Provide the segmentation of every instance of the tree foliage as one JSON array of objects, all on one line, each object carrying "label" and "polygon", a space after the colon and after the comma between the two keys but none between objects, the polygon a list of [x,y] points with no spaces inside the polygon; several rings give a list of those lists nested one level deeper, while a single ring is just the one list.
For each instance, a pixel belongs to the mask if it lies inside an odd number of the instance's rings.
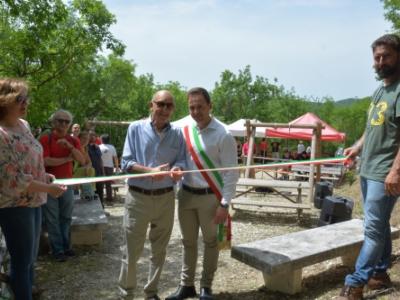
[{"label": "tree foliage", "polygon": [[[74,80],[71,76],[79,74],[79,80],[88,81],[87,72],[80,73],[94,64],[97,54],[100,50],[108,49],[119,55],[123,54],[124,48],[123,44],[113,37],[108,28],[115,22],[114,16],[108,12],[102,1],[92,0],[74,0],[67,5],[63,0],[48,0],[14,1],[6,0],[0,2],[0,36],[1,40],[0,55],[0,76],[26,78],[30,84],[33,102],[37,108],[35,116],[42,118],[55,108],[71,106],[69,100],[75,91],[72,87]],[[91,84],[86,86],[85,92],[91,92],[95,87]]]},{"label": "tree foliage", "polygon": [[224,122],[230,123],[235,121],[240,118],[257,119],[266,122],[287,122],[298,115],[299,113],[307,111],[308,104],[305,100],[298,97],[291,91],[286,91],[284,87],[279,85],[276,78],[272,84],[267,78],[259,76],[253,77],[251,73],[250,66],[246,66],[243,70],[239,70],[237,75],[227,69],[221,74],[220,81],[216,83],[212,93],[214,105],[214,114],[220,116]]},{"label": "tree foliage", "polygon": [[384,6],[384,11],[385,9],[384,15],[387,20],[392,23],[393,28],[397,31],[399,31],[400,29],[400,1],[398,0],[380,0],[383,2]]},{"label": "tree foliage", "polygon": [[[173,118],[178,119],[188,115],[186,89],[177,80],[156,85],[152,74],[137,75],[135,62],[123,58],[125,46],[112,35],[109,27],[117,21],[100,0],[72,0],[68,2],[61,0],[0,0],[0,76],[25,78],[30,83],[32,103],[29,113],[29,121],[33,127],[45,124],[50,114],[59,108],[69,109],[73,114],[76,122],[84,124],[87,119],[132,121],[149,116],[149,101],[156,90],[169,89],[176,99],[176,110]],[[222,72],[211,93],[213,101],[213,114],[227,124],[242,118],[257,119],[261,121],[286,123],[309,111],[313,112],[339,130],[347,133],[347,144],[351,144],[362,135],[369,98],[361,99],[350,105],[340,107],[331,99],[308,99],[299,97],[293,89],[285,89],[276,78],[270,80],[264,77],[252,75],[250,65],[236,72],[227,69]],[[400,2],[393,0],[384,0],[386,18],[391,21],[396,29],[400,28],[399,8]],[[97,129],[99,133],[108,132],[118,139],[113,141],[121,147],[127,128],[112,128],[104,126]]]}]

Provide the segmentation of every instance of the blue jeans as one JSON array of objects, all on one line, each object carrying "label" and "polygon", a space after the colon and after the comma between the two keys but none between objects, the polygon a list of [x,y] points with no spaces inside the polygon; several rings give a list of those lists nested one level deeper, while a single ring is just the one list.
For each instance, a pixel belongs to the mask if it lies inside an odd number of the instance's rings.
[{"label": "blue jeans", "polygon": [[40,238],[42,227],[42,211],[41,207],[36,207],[38,208],[34,208],[35,219],[34,220],[35,236],[33,253],[34,257],[34,263],[31,268],[30,273],[31,271],[32,285],[36,284],[35,283],[34,278],[35,278],[34,273],[35,265],[34,265],[37,259],[39,250],[40,242]]},{"label": "blue jeans", "polygon": [[361,188],[363,197],[364,213],[364,242],[357,259],[354,273],[346,276],[345,284],[351,286],[360,286],[365,285],[373,274],[385,272],[389,268],[392,249],[391,233],[390,228],[390,216],[398,197],[385,195],[384,183],[368,179],[361,177]]},{"label": "blue jeans", "polygon": [[65,251],[70,249],[70,230],[72,219],[72,213],[74,200],[73,191],[72,187],[68,187],[68,188],[61,196],[57,198],[53,198],[52,196],[48,195],[47,203],[42,207],[46,226],[47,226],[48,235],[53,255],[63,254]]},{"label": "blue jeans", "polygon": [[11,260],[11,268],[10,272],[11,286],[17,300],[32,300],[32,285],[34,281],[34,265],[36,258],[38,249],[41,226],[41,208],[17,207],[11,208],[4,208],[0,209],[0,226],[5,236],[7,248],[10,254]]}]

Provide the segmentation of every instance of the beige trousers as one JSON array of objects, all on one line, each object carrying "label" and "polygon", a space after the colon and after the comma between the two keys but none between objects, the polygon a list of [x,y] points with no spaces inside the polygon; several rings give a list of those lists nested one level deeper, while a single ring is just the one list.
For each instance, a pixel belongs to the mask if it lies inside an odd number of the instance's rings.
[{"label": "beige trousers", "polygon": [[144,290],[147,298],[156,295],[158,291],[158,284],[164,262],[166,255],[166,248],[170,239],[173,225],[174,215],[174,191],[158,196],[150,196],[135,192],[128,189],[127,195],[125,201],[125,212],[123,220],[123,224],[125,244],[123,251],[123,255],[119,280],[119,288],[123,299],[134,299],[134,292],[136,288],[136,265],[142,253],[146,237],[147,230],[150,224],[149,238],[151,245],[151,250],[150,265],[148,281],[144,288]]},{"label": "beige trousers", "polygon": [[183,250],[183,261],[181,277],[181,285],[188,286],[194,286],[196,266],[198,255],[198,243],[199,229],[201,229],[203,239],[204,247],[203,268],[200,283],[200,287],[211,287],[214,276],[217,266],[219,253],[217,241],[217,226],[213,221],[218,205],[218,201],[215,195],[195,195],[182,189],[178,192],[178,214],[182,236]]}]

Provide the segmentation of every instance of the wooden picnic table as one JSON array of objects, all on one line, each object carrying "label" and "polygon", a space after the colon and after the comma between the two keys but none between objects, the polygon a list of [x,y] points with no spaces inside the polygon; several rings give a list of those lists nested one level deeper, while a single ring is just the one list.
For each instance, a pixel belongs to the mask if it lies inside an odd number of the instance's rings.
[{"label": "wooden picnic table", "polygon": [[[265,207],[288,208],[296,209],[300,219],[303,209],[311,209],[310,203],[304,203],[302,200],[302,189],[310,189],[310,182],[302,181],[269,180],[262,179],[244,178],[240,178],[236,186],[243,186],[247,188],[245,191],[238,192],[237,196],[232,201],[232,207],[235,208],[235,205],[247,205]],[[257,188],[269,188],[272,192],[281,196],[288,201],[284,202],[258,201],[254,199],[256,198],[243,197],[248,193],[255,190]],[[294,189],[298,192],[292,195],[284,191]]]}]

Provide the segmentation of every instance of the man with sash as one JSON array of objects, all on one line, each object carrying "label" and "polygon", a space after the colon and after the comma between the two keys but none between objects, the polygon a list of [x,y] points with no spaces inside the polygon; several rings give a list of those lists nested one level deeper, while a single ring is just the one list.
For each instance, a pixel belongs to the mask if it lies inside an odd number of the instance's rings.
[{"label": "man with sash", "polygon": [[338,299],[345,300],[358,300],[363,299],[363,291],[364,285],[368,286],[369,290],[388,289],[392,284],[387,270],[391,262],[392,245],[390,223],[391,214],[400,192],[400,64],[400,37],[394,34],[387,34],[377,39],[372,45],[374,67],[379,79],[383,81],[381,86],[377,89],[372,98],[367,115],[366,127],[363,136],[351,147],[344,150],[344,154],[354,158],[361,153],[360,180],[363,199],[364,221],[364,242],[357,259],[354,272],[346,276],[345,283]]},{"label": "man with sash", "polygon": [[[225,222],[228,217],[228,209],[230,201],[234,197],[239,173],[235,170],[225,171],[195,172],[184,175],[182,186],[178,195],[178,216],[182,235],[183,249],[183,262],[180,285],[175,293],[165,299],[170,300],[184,299],[196,296],[195,283],[195,272],[197,261],[199,228],[202,232],[204,247],[203,268],[200,283],[200,299],[205,300],[213,299],[211,287],[218,261],[219,252],[217,240],[217,225]],[[184,127],[184,134],[187,151],[187,166],[189,170],[211,169],[237,166],[236,142],[224,125],[209,114],[212,106],[209,94],[204,88],[193,88],[188,93],[188,102],[190,114],[196,123]]]},{"label": "man with sash", "polygon": [[185,167],[185,144],[181,130],[170,125],[170,119],[175,107],[174,98],[170,92],[164,90],[156,92],[150,103],[151,116],[147,119],[133,122],[129,127],[126,138],[123,151],[121,165],[122,170],[129,173],[147,173],[167,171],[172,171],[166,174],[159,174],[151,176],[128,179],[128,189],[125,201],[125,211],[123,222],[126,246],[124,248],[119,283],[119,287],[122,299],[134,299],[134,292],[136,288],[136,266],[144,246],[147,230],[150,225],[149,237],[151,248],[150,266],[148,280],[144,288],[145,299],[158,300],[158,283],[166,255],[166,248],[171,235],[174,218],[175,195],[173,187],[175,181],[180,180],[181,176],[180,170]]}]

